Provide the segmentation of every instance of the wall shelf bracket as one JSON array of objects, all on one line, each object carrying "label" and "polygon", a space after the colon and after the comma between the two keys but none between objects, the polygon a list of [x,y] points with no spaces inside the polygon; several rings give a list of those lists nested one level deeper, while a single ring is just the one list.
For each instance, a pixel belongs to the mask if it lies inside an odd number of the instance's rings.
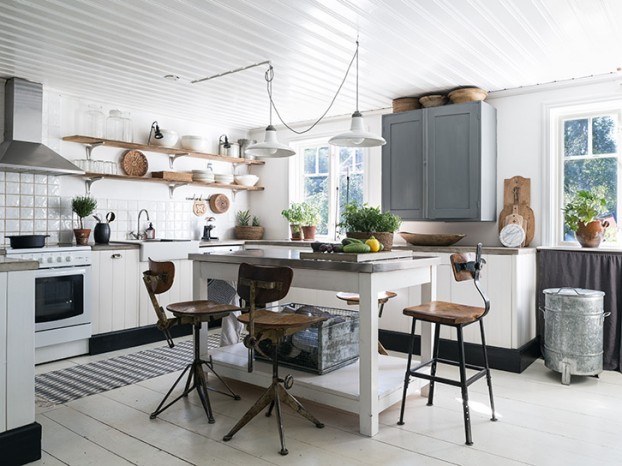
[{"label": "wall shelf bracket", "polygon": [[92,184],[104,178],[103,176],[90,176],[84,179],[86,195],[90,197]]},{"label": "wall shelf bracket", "polygon": [[169,192],[169,198],[172,199],[174,194],[175,189],[179,188],[178,187],[184,186],[188,183],[170,183],[172,184],[168,184]]},{"label": "wall shelf bracket", "polygon": [[174,169],[174,161],[179,157],[187,156],[190,154],[188,153],[179,153],[171,154],[173,153],[169,154],[168,153],[169,161],[169,167],[170,169]]},{"label": "wall shelf bracket", "polygon": [[99,146],[104,144],[103,141],[101,142],[94,142],[87,144],[85,144],[86,158],[87,160],[91,160],[92,154],[93,149]]}]

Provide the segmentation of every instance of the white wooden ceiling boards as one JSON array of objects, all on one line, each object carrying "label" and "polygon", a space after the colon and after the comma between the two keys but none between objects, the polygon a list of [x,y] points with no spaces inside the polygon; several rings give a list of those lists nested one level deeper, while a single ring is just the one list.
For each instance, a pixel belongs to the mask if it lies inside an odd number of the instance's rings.
[{"label": "white wooden ceiling boards", "polygon": [[[364,111],[390,107],[394,98],[471,84],[492,91],[615,72],[622,64],[622,0],[143,0],[0,0],[0,77],[18,76],[69,93],[107,102],[177,115],[201,121],[216,121],[234,128],[258,128],[268,124],[268,107],[263,66],[194,85],[190,81],[267,60],[275,66],[274,97],[282,116],[289,122],[315,119],[323,112],[338,86],[354,51],[357,33],[360,41],[360,109]],[[355,76],[352,72],[329,115],[351,114],[355,106]],[[168,73],[181,77],[177,82],[162,78]]]}]

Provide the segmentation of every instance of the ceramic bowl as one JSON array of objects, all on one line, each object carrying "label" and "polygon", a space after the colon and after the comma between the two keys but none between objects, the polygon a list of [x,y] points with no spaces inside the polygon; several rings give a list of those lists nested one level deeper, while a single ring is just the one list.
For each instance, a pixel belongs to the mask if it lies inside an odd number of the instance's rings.
[{"label": "ceramic bowl", "polygon": [[185,135],[181,137],[181,147],[188,150],[200,152],[203,152],[207,150],[209,141],[207,139],[200,136],[190,135]]},{"label": "ceramic bowl", "polygon": [[173,147],[177,144],[179,137],[176,131],[169,130],[160,130],[163,136],[161,139],[157,139],[152,136],[151,140],[151,144],[153,145],[165,147]]},{"label": "ceramic bowl", "polygon": [[255,175],[249,174],[245,175],[241,175],[235,176],[235,183],[240,185],[247,186],[252,186],[256,185],[259,179],[259,177]]}]

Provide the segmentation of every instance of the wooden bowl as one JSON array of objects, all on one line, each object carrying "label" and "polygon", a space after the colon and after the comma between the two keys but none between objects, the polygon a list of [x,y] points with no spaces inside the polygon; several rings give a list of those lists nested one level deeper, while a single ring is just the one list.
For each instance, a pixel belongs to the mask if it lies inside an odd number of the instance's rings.
[{"label": "wooden bowl", "polygon": [[397,98],[392,101],[393,113],[397,113],[411,110],[420,109],[421,107],[418,97],[403,97],[401,98]]},{"label": "wooden bowl", "polygon": [[419,98],[419,102],[420,102],[422,106],[426,108],[431,107],[441,106],[447,103],[447,96],[443,95],[430,95],[424,96]]},{"label": "wooden bowl", "polygon": [[463,88],[452,91],[448,94],[449,99],[456,104],[469,102],[476,101],[482,101],[487,98],[488,92],[480,88],[474,87],[470,88]]},{"label": "wooden bowl", "polygon": [[399,232],[400,236],[410,244],[417,246],[449,246],[454,244],[466,236],[465,234],[420,234],[405,232]]}]

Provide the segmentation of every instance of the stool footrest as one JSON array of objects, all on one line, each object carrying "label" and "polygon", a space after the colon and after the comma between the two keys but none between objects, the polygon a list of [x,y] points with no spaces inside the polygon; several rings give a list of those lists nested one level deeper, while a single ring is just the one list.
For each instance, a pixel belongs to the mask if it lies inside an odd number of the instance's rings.
[{"label": "stool footrest", "polygon": [[[427,380],[460,387],[461,383],[460,381],[418,372],[420,370],[430,365],[435,362],[455,366],[459,366],[459,363],[455,361],[438,358],[436,360],[432,359],[424,363],[422,363],[411,369],[409,371],[410,376]],[[486,375],[486,369],[482,367],[469,364],[465,364],[466,368],[479,371],[466,380],[466,386],[468,386]]]}]

